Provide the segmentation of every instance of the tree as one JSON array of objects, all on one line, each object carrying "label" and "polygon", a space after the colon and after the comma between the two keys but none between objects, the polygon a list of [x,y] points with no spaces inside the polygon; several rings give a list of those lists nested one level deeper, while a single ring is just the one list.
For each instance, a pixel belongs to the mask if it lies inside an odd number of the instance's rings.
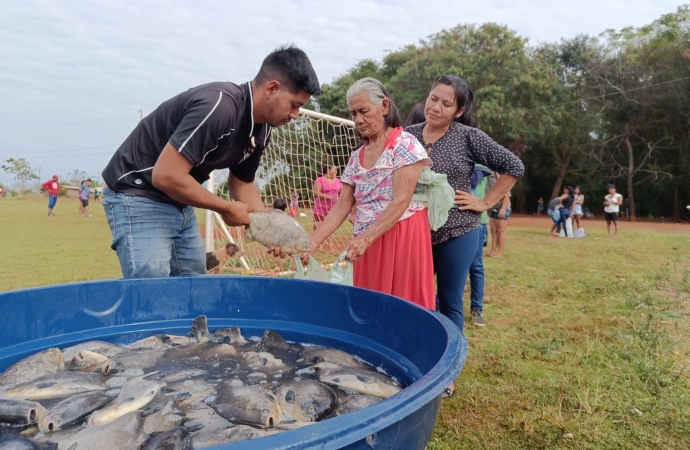
[{"label": "tree", "polygon": [[25,183],[31,180],[38,179],[38,177],[28,163],[24,158],[14,159],[16,158],[10,158],[6,160],[7,165],[2,165],[2,168],[5,172],[13,174],[20,186],[20,192],[25,192]]}]

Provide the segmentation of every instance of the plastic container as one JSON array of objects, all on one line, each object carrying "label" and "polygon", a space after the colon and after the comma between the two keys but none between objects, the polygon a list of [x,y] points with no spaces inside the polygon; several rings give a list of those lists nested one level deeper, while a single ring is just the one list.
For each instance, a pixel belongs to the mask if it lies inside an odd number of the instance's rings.
[{"label": "plastic container", "polygon": [[193,318],[202,314],[208,316],[210,329],[229,326],[240,326],[245,337],[259,336],[267,329],[276,330],[289,340],[332,346],[350,352],[378,365],[409,386],[401,392],[369,408],[303,428],[255,440],[215,447],[214,449],[424,449],[432,433],[440,407],[440,394],[457,377],[465,362],[468,343],[457,328],[446,318],[394,297],[367,290],[314,282],[254,277],[201,276],[137,280],[115,280],[68,284],[0,293],[0,371],[22,358],[48,347],[64,347],[88,340],[99,339],[117,343],[126,343],[160,332],[187,333]]}]

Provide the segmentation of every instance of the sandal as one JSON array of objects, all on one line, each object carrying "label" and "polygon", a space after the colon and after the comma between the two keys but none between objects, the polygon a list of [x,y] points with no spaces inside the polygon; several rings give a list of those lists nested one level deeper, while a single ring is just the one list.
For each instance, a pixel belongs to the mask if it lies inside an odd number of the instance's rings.
[{"label": "sandal", "polygon": [[442,399],[451,398],[454,394],[456,389],[446,388],[443,392],[441,396]]}]

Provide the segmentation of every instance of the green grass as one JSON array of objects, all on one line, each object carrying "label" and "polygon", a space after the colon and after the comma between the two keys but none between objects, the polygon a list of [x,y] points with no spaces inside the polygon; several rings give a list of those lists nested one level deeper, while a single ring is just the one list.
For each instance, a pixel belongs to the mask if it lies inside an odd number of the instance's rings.
[{"label": "green grass", "polygon": [[[470,347],[466,366],[458,380],[455,398],[445,400],[429,450],[471,449],[690,449],[690,394],[689,383],[690,347],[690,234],[686,227],[667,232],[622,224],[621,239],[607,239],[600,223],[586,222],[589,238],[581,240],[547,238],[545,229],[509,227],[509,242],[503,260],[486,259],[485,328],[465,327]],[[46,217],[45,200],[0,199],[0,290],[121,276],[115,253],[109,247],[111,238],[100,203],[92,206],[93,219],[79,217],[76,200],[59,199],[55,217]]]}]

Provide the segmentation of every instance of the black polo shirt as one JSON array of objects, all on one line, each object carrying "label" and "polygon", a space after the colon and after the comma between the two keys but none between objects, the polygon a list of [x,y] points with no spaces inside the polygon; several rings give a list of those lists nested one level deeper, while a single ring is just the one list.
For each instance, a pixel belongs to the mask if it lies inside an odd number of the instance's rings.
[{"label": "black polo shirt", "polygon": [[189,174],[197,181],[203,184],[213,170],[229,168],[234,177],[246,182],[253,182],[261,156],[270,139],[271,127],[265,124],[254,124],[251,85],[246,83],[239,86],[228,82],[216,82],[195,87],[166,101],[142,120],[115,153],[102,173],[105,182],[112,191],[131,193],[181,208],[185,206],[152,185],[152,170],[165,145],[169,142],[194,165]]}]

